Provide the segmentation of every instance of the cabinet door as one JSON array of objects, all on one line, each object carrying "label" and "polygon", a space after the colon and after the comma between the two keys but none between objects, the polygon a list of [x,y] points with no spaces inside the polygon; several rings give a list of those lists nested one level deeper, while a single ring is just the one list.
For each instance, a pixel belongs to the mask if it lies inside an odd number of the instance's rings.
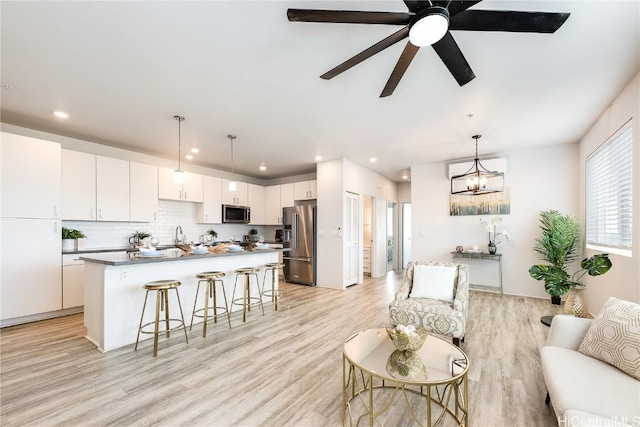
[{"label": "cabinet door", "polygon": [[174,177],[174,170],[168,168],[158,167],[158,198],[166,200],[182,200],[182,184],[175,182]]},{"label": "cabinet door", "polygon": [[236,181],[236,191],[231,191],[228,189],[230,180],[224,179],[222,181],[222,188],[223,204],[237,205],[242,206],[248,206],[248,187],[247,183],[241,182]]},{"label": "cabinet door", "polygon": [[63,149],[62,153],[62,220],[96,220],[96,156],[92,154]]},{"label": "cabinet door", "polygon": [[221,207],[222,203],[222,186],[220,178],[208,176],[204,176],[203,197],[203,203],[199,204],[197,208],[197,223],[219,224],[222,223],[222,211]]},{"label": "cabinet door", "polygon": [[0,312],[3,320],[13,318],[58,310],[62,309],[61,266],[61,220],[49,219],[33,219],[1,218],[0,222],[1,244],[0,275]]},{"label": "cabinet door", "polygon": [[129,187],[130,191],[129,198],[129,217],[130,221],[143,222],[151,222],[157,220],[158,202],[158,167],[152,165],[130,162],[129,167]]},{"label": "cabinet door", "polygon": [[97,193],[96,202],[98,213],[97,219],[100,221],[129,221],[129,161],[100,156],[96,156],[96,170],[97,168],[96,181]]},{"label": "cabinet door", "polygon": [[186,172],[184,174],[184,182],[182,186],[183,190],[182,196],[184,201],[197,202],[203,202],[203,175]]},{"label": "cabinet door", "polygon": [[[76,307],[84,305],[84,262],[77,258],[81,255],[76,254],[72,255],[63,255],[62,268],[62,308],[64,309]],[[83,254],[84,257],[91,254]]]},{"label": "cabinet door", "polygon": [[251,210],[251,224],[261,225],[266,224],[265,213],[265,187],[252,184],[248,184],[248,205]]},{"label": "cabinet door", "polygon": [[309,195],[309,199],[316,199],[317,197],[317,180],[311,180],[309,181],[308,182],[309,186],[308,187]]},{"label": "cabinet door", "polygon": [[[280,187],[280,191],[281,207],[290,207],[294,206],[294,186],[293,182],[288,184],[282,184]],[[280,217],[282,214],[280,211]]]},{"label": "cabinet door", "polygon": [[274,185],[265,187],[265,225],[281,225],[281,220],[282,212],[280,199],[280,195],[281,185]]},{"label": "cabinet door", "polygon": [[316,179],[311,181],[306,181],[298,182],[294,183],[294,194],[295,200],[307,200],[316,198],[317,188],[317,183]]},{"label": "cabinet door", "polygon": [[0,181],[2,185],[0,193],[1,201],[1,217],[40,218],[60,218],[61,210],[61,149],[60,144],[48,141],[2,132],[0,142]]}]

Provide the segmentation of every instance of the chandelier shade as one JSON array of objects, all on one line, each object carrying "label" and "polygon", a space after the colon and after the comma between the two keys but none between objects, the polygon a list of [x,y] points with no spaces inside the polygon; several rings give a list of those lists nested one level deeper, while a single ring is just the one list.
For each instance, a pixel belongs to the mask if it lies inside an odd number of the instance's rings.
[{"label": "chandelier shade", "polygon": [[451,176],[451,195],[478,195],[501,192],[504,192],[504,173],[497,171],[490,171],[483,166],[479,160],[478,155],[478,140],[482,135],[474,135],[476,146],[476,155],[473,164],[469,170],[462,174]]}]

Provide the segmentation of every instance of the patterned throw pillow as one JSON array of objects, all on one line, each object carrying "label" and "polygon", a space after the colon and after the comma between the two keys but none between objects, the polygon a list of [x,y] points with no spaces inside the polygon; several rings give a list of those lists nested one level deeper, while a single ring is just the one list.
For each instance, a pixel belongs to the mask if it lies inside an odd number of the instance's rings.
[{"label": "patterned throw pillow", "polygon": [[587,332],[578,350],[579,352],[607,363],[640,380],[640,305],[638,304],[610,297],[594,320]]}]

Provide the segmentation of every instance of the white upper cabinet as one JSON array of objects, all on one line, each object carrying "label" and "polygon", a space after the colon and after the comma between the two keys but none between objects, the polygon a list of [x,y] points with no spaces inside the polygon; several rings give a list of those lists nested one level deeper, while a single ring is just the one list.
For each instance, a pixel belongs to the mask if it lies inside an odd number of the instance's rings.
[{"label": "white upper cabinet", "polygon": [[64,149],[62,149],[62,220],[96,220],[97,215],[96,208],[96,155]]},{"label": "white upper cabinet", "polygon": [[218,224],[222,223],[222,186],[220,178],[209,176],[204,176],[203,193],[203,203],[197,205],[197,223],[214,224]]},{"label": "white upper cabinet", "polygon": [[204,179],[203,175],[186,172],[184,173],[183,194],[183,200],[193,202],[203,202],[203,197]]},{"label": "white upper cabinet", "polygon": [[[287,184],[280,184],[280,199],[281,207],[290,207],[294,206],[294,185],[292,182]],[[282,216],[282,212],[280,210],[280,216]]]},{"label": "white upper cabinet", "polygon": [[229,191],[229,180],[225,179],[222,179],[222,196],[223,204],[235,205],[244,206],[248,206],[248,184],[243,182],[236,181],[236,191]]},{"label": "white upper cabinet", "polygon": [[250,216],[251,214],[250,221],[251,224],[262,225],[266,224],[265,199],[265,187],[252,184],[248,184],[248,205],[251,209]]},{"label": "white upper cabinet", "polygon": [[4,217],[27,218],[60,218],[61,212],[61,148],[60,144],[48,141],[2,132],[0,140],[0,183],[2,183],[0,194],[0,216]]},{"label": "white upper cabinet", "polygon": [[294,183],[294,192],[295,200],[302,200],[317,199],[317,180],[306,181],[298,182]]},{"label": "white upper cabinet", "polygon": [[159,167],[158,178],[158,199],[184,201],[199,202],[203,202],[203,192],[204,180],[202,175],[184,172],[184,184],[176,183],[174,177],[174,170],[167,168]]},{"label": "white upper cabinet", "polygon": [[158,205],[158,167],[151,165],[133,162],[129,163],[129,220],[139,222],[152,222],[157,219]]},{"label": "white upper cabinet", "polygon": [[265,225],[281,225],[281,215],[282,215],[280,199],[281,197],[281,192],[280,185],[274,185],[265,187]]},{"label": "white upper cabinet", "polygon": [[101,156],[96,156],[96,186],[97,190],[96,195],[97,219],[100,221],[129,221],[129,161]]}]

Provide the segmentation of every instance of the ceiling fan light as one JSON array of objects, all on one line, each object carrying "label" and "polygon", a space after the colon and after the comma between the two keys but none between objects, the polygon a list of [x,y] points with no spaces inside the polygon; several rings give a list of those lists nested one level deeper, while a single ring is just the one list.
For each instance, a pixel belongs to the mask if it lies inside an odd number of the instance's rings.
[{"label": "ceiling fan light", "polygon": [[409,33],[409,41],[415,46],[421,47],[431,45],[442,39],[448,30],[449,22],[449,13],[444,7],[434,6],[427,9],[423,17],[419,18],[411,27]]}]

